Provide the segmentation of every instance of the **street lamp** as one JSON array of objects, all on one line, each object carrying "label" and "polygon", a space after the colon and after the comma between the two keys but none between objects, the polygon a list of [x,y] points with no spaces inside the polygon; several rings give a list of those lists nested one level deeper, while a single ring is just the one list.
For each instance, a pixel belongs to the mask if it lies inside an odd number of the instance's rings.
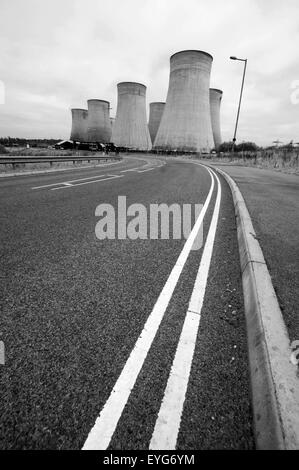
[{"label": "street lamp", "polygon": [[234,56],[230,56],[231,61],[232,60],[236,60],[244,62],[244,66],[242,82],[240,95],[238,109],[236,122],[235,127],[234,135],[233,140],[233,144],[232,151],[234,151],[235,146],[237,129],[238,125],[239,116],[241,103],[243,91],[245,76],[247,64],[247,59],[241,59]]}]

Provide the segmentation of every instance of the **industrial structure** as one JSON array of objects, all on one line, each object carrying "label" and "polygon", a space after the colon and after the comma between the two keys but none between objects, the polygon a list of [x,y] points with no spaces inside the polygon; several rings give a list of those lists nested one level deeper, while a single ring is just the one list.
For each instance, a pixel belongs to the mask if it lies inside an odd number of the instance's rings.
[{"label": "industrial structure", "polygon": [[154,143],[157,132],[160,124],[164,109],[166,103],[162,102],[151,102],[150,105],[149,121],[148,126],[151,139],[152,143]]},{"label": "industrial structure", "polygon": [[218,150],[219,147],[222,142],[221,136],[220,117],[220,109],[223,91],[222,93],[222,90],[211,88],[210,91],[210,101],[211,121],[213,134],[214,142],[215,149]]},{"label": "industrial structure", "polygon": [[76,142],[85,142],[87,138],[87,129],[88,115],[88,111],[84,109],[83,109],[73,108],[75,109],[71,109],[72,121],[70,140]]},{"label": "industrial structure", "polygon": [[87,142],[95,142],[106,143],[110,142],[111,136],[111,127],[109,113],[110,107],[110,103],[107,101],[96,99],[89,99],[88,102],[88,117]]},{"label": "industrial structure", "polygon": [[211,55],[205,52],[197,50],[179,51],[170,57],[170,72],[169,85],[165,107],[159,128],[154,143],[154,148],[158,150],[173,150],[187,152],[209,152],[214,146],[211,122],[209,94],[211,68],[213,59]]},{"label": "industrial structure", "polygon": [[111,117],[110,118],[111,131],[113,129],[114,121],[115,123],[115,118]]},{"label": "industrial structure", "polygon": [[146,86],[142,84],[133,82],[122,82],[117,84],[118,93],[118,97],[116,117],[113,127],[111,140],[115,145],[136,150],[142,150],[146,151],[151,150],[152,145],[147,123],[146,110]]}]

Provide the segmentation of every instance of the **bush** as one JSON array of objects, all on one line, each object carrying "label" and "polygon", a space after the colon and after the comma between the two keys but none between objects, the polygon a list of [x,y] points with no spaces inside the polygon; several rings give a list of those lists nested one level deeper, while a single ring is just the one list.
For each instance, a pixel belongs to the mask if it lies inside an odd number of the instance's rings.
[{"label": "bush", "polygon": [[235,150],[236,152],[249,151],[253,151],[253,152],[258,150],[258,146],[253,142],[242,142],[237,145],[236,144]]},{"label": "bush", "polygon": [[[256,151],[258,150],[258,146],[253,142],[242,142],[240,143],[235,145],[234,150],[236,152],[252,151]],[[233,143],[232,141],[228,142],[223,142],[219,147],[218,152],[230,152],[232,151]]]},{"label": "bush", "polygon": [[229,142],[224,142],[221,144],[220,145],[218,149],[218,152],[229,152],[231,151],[233,146],[233,142],[231,141]]},{"label": "bush", "polygon": [[2,145],[0,143],[0,155],[3,155],[9,153],[7,149]]}]

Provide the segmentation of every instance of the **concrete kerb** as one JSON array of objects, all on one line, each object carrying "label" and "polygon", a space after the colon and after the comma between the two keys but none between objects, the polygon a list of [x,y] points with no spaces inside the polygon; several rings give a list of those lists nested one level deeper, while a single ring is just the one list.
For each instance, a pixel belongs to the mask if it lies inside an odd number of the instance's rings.
[{"label": "concrete kerb", "polygon": [[288,334],[261,248],[256,236],[246,204],[238,187],[231,177],[220,169],[216,168],[229,184],[233,197],[237,227],[245,311],[247,328],[250,374],[256,445],[258,449],[299,449],[299,382],[298,367],[293,365],[290,359],[292,353]]}]

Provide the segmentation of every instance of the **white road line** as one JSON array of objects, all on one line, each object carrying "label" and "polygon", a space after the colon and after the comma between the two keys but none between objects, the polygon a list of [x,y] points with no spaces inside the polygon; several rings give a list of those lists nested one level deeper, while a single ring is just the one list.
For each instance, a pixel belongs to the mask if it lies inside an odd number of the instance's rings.
[{"label": "white road line", "polygon": [[139,173],[141,173],[151,171],[155,169],[156,168],[150,168],[148,169],[136,171]]},{"label": "white road line", "polygon": [[214,188],[214,179],[211,171],[207,168],[211,178],[211,186],[209,192],[202,209],[186,242],[155,304],[153,309],[146,322],[142,332],[137,341],[111,393],[87,438],[82,450],[103,450],[107,448],[109,444],[125,406],[139,374],[166,310],[189,254],[202,223],[210,202]]},{"label": "white road line", "polygon": [[153,450],[175,450],[189,379],[191,368],[201,316],[201,311],[204,299],[207,282],[217,226],[221,199],[221,185],[218,176],[213,172],[217,180],[218,189],[216,201],[212,219],[192,293],[181,334],[163,398],[149,448]]},{"label": "white road line", "polygon": [[79,181],[83,181],[98,178],[110,176],[114,176],[115,175],[104,174],[102,175],[96,175],[89,177],[72,180],[68,180],[64,182],[58,182],[46,185],[30,188],[33,189],[40,189],[55,186],[62,185],[66,185]]},{"label": "white road line", "polygon": [[60,185],[66,184],[66,182],[55,182],[57,183],[47,184],[49,185],[44,185],[36,187],[32,187],[31,189],[33,190],[46,188],[55,186]]},{"label": "white road line", "polygon": [[121,173],[124,173],[138,170],[139,168],[143,168],[143,166],[139,167],[137,167],[129,169],[123,170],[122,169]]},{"label": "white road line", "polygon": [[125,172],[138,171],[143,169],[141,168],[145,168],[149,166],[150,164],[151,163],[146,163],[146,164],[141,166],[132,168],[130,169],[123,170],[120,172]]},{"label": "white road line", "polygon": [[78,186],[95,183],[120,178],[124,176],[122,175],[111,175],[111,177],[100,179],[98,180],[86,181],[82,183],[75,184],[68,186],[63,186],[49,189],[52,191],[57,190],[66,189],[70,187],[74,188]]},{"label": "white road line", "polygon": [[165,165],[158,165],[160,166],[156,166],[152,168],[141,170],[143,169],[140,169],[144,167],[139,167],[126,170],[121,171],[121,173],[127,172],[136,171],[139,173],[150,171],[161,167]]},{"label": "white road line", "polygon": [[89,177],[72,180],[69,180],[68,183],[76,183],[82,181],[91,180],[97,178],[108,177],[117,176],[115,175],[108,174],[105,174],[101,175],[96,175]]}]

